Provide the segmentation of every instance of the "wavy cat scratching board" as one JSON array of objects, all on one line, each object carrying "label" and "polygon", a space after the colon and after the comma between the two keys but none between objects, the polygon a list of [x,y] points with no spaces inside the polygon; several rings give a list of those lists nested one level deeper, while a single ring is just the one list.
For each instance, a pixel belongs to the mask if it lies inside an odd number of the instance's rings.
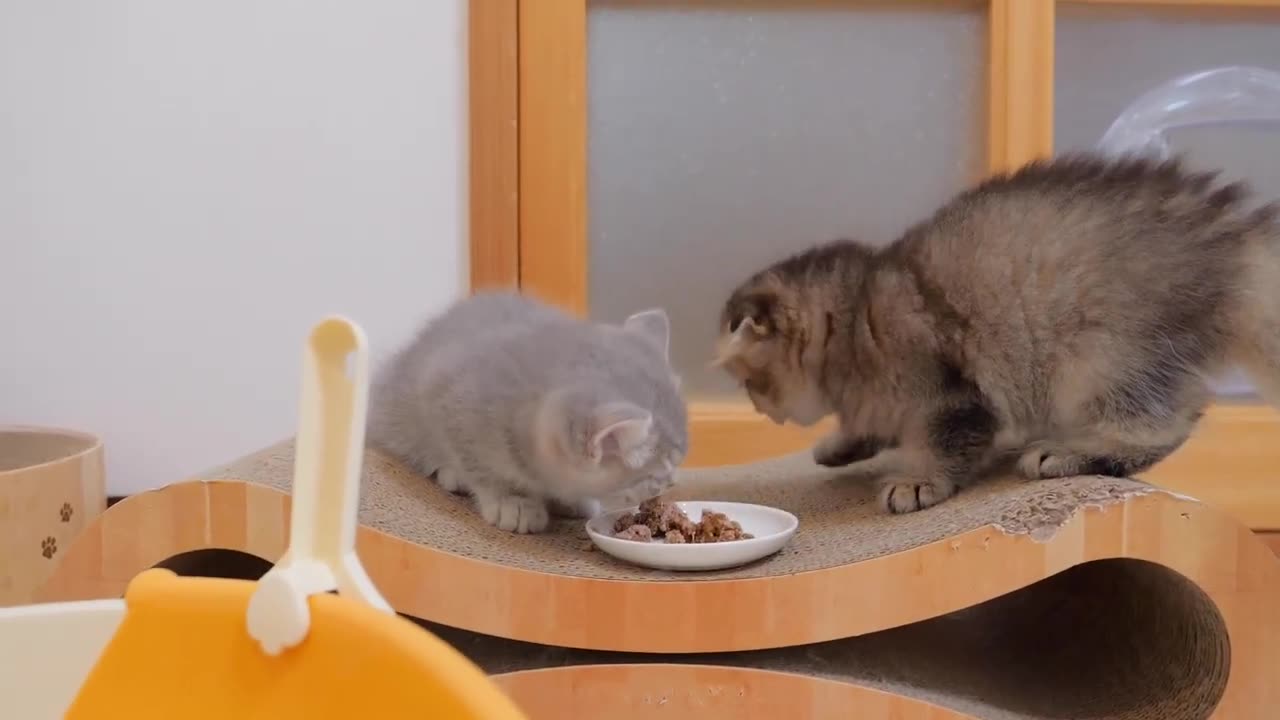
[{"label": "wavy cat scratching board", "polygon": [[[678,496],[763,502],[799,515],[801,528],[784,552],[747,567],[688,576],[629,567],[589,549],[579,522],[563,522],[547,535],[516,536],[488,527],[459,499],[373,450],[365,458],[357,548],[370,576],[394,609],[427,622],[492,674],[533,718],[649,718],[659,706],[708,718],[797,717],[1169,720],[1274,718],[1280,694],[1280,562],[1249,530],[1210,506],[1135,481],[1103,478],[993,482],[922,513],[887,517],[876,512],[868,488],[796,456],[751,465],[685,471]],[[135,574],[182,553],[207,548],[235,549],[274,562],[285,548],[293,450],[288,441],[188,481],[126,499],[99,516],[71,548],[42,593],[45,600],[116,597]]]}]

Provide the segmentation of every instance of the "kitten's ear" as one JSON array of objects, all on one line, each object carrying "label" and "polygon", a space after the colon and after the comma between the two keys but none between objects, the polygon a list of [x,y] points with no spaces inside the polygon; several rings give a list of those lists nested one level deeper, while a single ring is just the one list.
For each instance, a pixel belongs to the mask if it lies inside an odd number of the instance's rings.
[{"label": "kitten's ear", "polygon": [[595,410],[593,417],[594,428],[588,449],[588,455],[597,464],[607,457],[617,457],[629,468],[636,469],[643,467],[650,458],[652,446],[648,439],[652,431],[652,416],[648,411],[629,403],[610,403],[601,406]]},{"label": "kitten's ear", "polygon": [[740,357],[756,342],[763,339],[769,335],[768,329],[749,315],[736,322],[736,327],[726,335],[723,335],[717,344],[716,355],[710,366],[717,369],[723,367],[735,359]]},{"label": "kitten's ear", "polygon": [[755,343],[772,335],[774,328],[773,310],[780,300],[775,292],[758,290],[753,292],[736,292],[726,304],[722,316],[722,334],[717,344],[716,357],[710,365],[714,368],[724,367],[736,358],[741,357]]},{"label": "kitten's ear", "polygon": [[624,321],[623,326],[626,330],[640,335],[655,343],[661,349],[664,358],[668,358],[669,352],[670,325],[668,316],[663,309],[649,309],[632,315]]},{"label": "kitten's ear", "polygon": [[780,301],[779,295],[774,291],[767,289],[758,289],[748,292],[736,293],[725,306],[724,319],[729,333],[749,332],[756,336],[765,337],[774,330],[774,313]]}]

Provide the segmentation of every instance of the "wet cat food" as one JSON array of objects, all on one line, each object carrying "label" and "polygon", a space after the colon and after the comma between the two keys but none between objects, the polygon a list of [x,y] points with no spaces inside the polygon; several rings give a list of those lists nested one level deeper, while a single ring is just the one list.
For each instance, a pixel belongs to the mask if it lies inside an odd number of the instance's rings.
[{"label": "wet cat food", "polygon": [[655,498],[641,503],[636,512],[629,512],[618,518],[614,527],[614,536],[621,539],[648,542],[658,537],[669,544],[710,543],[749,539],[754,535],[744,532],[740,524],[721,513],[704,509],[700,521],[694,522],[676,504],[663,502]]},{"label": "wet cat food", "polygon": [[646,542],[650,541],[653,536],[652,530],[647,525],[641,524],[633,524],[628,527],[615,533],[615,537],[622,539]]}]

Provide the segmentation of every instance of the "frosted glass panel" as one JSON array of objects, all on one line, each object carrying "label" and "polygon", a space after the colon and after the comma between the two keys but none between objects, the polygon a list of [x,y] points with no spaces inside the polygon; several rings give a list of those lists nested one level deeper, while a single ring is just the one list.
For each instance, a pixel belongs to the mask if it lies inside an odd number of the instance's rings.
[{"label": "frosted glass panel", "polygon": [[982,173],[985,156],[985,21],[979,5],[923,4],[898,7],[857,2],[658,2],[599,0],[589,5],[589,167],[590,305],[592,316],[613,322],[642,307],[664,306],[673,318],[672,355],[691,395],[742,397],[719,372],[707,370],[720,307],[734,285],[755,270],[789,252],[845,235],[885,243]]},{"label": "frosted glass panel", "polygon": [[[1177,76],[1221,66],[1246,65],[1280,71],[1280,12],[1212,9],[1185,10],[1150,8],[1112,8],[1058,5],[1055,137],[1057,150],[1093,148],[1113,120],[1139,95]],[[1280,197],[1280,125],[1239,128],[1188,128],[1168,133],[1173,152],[1184,154],[1190,164],[1207,169],[1221,169],[1224,177],[1248,179],[1263,203]],[[1223,395],[1249,394],[1252,390],[1240,374],[1233,374],[1218,386]]]}]

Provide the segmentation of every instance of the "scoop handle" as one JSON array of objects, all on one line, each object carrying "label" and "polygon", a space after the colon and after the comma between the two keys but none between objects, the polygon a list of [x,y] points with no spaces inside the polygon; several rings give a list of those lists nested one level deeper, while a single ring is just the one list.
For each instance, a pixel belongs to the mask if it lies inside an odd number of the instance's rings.
[{"label": "scoop handle", "polygon": [[359,562],[355,546],[368,391],[368,344],[361,328],[345,318],[333,315],[314,326],[304,352],[298,431],[295,442],[294,476],[289,546],[279,562],[261,579],[248,608],[248,630],[270,655],[303,641],[309,628],[308,596],[332,590],[363,601],[386,612],[392,612]]}]

